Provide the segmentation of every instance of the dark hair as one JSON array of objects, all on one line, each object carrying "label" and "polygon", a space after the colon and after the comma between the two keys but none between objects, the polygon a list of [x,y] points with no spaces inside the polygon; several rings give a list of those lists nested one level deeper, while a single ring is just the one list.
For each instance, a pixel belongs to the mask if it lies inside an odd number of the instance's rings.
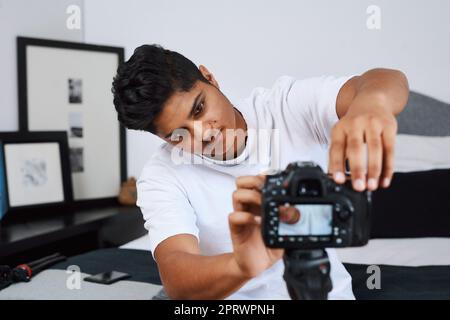
[{"label": "dark hair", "polygon": [[118,68],[112,84],[112,92],[114,96],[114,103],[118,116],[119,122],[125,127],[131,129],[148,131],[155,134],[154,120],[162,110],[165,103],[175,91],[189,91],[193,86],[197,80],[207,82],[199,70],[194,63],[179,53],[165,49],[157,44],[153,45],[143,45],[135,49],[134,53],[128,61],[121,64]]}]

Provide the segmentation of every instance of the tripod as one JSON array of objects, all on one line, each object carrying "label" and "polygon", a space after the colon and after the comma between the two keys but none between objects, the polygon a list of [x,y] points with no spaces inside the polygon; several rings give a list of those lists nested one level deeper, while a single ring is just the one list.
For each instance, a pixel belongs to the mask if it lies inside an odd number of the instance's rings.
[{"label": "tripod", "polygon": [[306,250],[290,249],[286,249],[283,258],[285,269],[283,277],[286,283],[288,291],[292,300],[326,300],[329,292],[332,288],[330,276],[330,265],[327,253],[324,249]]},{"label": "tripod", "polygon": [[53,254],[34,261],[25,264],[21,264],[14,268],[10,267],[6,265],[0,265],[0,290],[4,289],[14,283],[21,282],[29,282],[34,275],[40,272],[48,267],[57,263],[58,262],[66,260],[66,257],[58,253]]}]

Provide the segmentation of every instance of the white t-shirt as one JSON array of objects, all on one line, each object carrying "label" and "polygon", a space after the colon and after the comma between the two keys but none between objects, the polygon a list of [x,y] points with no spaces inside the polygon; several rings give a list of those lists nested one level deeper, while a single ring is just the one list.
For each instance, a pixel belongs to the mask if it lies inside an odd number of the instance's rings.
[{"label": "white t-shirt", "polygon": [[[328,146],[331,129],[338,120],[336,112],[336,98],[341,87],[350,77],[337,77],[327,76],[298,80],[284,75],[278,79],[270,89],[257,88],[252,91],[249,97],[233,104],[236,109],[241,112],[247,124],[248,136],[244,151],[236,159],[225,161],[218,161],[191,154],[174,157],[173,151],[178,149],[165,142],[146,164],[137,182],[138,199],[137,204],[141,209],[149,235],[152,254],[159,243],[171,236],[183,233],[191,234],[197,237],[202,255],[215,255],[233,251],[228,222],[228,216],[232,211],[232,193],[236,189],[235,180],[237,176],[256,175],[269,168],[283,169],[292,161],[315,161],[327,173]],[[248,282],[236,292],[226,299],[290,299],[283,277],[284,265],[281,259],[270,268]],[[327,249],[331,265],[331,276],[333,289],[329,294],[329,299],[354,299],[350,276],[338,259],[334,249]]]}]

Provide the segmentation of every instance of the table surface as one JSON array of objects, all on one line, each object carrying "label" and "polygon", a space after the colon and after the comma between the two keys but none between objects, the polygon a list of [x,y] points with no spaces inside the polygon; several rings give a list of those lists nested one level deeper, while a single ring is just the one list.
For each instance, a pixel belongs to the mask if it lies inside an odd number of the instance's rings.
[{"label": "table surface", "polygon": [[78,210],[70,212],[61,212],[61,214],[54,214],[40,218],[30,218],[25,220],[9,221],[1,221],[0,226],[0,257],[7,255],[14,251],[39,245],[85,232],[98,229],[100,225],[104,224],[105,222],[118,216],[124,216],[135,213],[140,210],[136,207],[112,205],[112,206],[97,208]]}]

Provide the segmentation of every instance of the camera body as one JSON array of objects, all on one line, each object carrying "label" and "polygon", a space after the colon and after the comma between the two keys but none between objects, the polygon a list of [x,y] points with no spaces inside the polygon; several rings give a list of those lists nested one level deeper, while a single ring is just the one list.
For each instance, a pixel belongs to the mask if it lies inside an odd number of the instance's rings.
[{"label": "camera body", "polygon": [[[370,233],[371,209],[371,191],[358,192],[353,189],[349,180],[340,185],[336,183],[324,173],[320,167],[312,162],[293,162],[284,170],[268,176],[262,191],[262,234],[266,246],[276,248],[299,249],[318,249],[336,247],[362,246],[368,243]],[[280,220],[280,213],[300,216],[296,223],[288,223]]]}]

